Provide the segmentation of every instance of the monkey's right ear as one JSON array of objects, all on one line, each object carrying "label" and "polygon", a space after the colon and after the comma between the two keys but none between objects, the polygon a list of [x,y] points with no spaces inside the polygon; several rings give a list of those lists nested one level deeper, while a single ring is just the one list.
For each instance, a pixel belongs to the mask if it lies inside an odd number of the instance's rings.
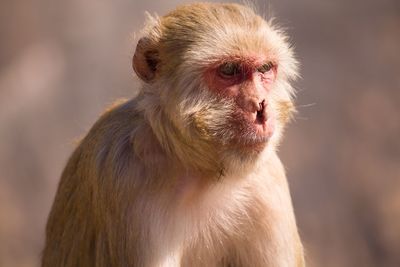
[{"label": "monkey's right ear", "polygon": [[138,42],[132,61],[132,66],[135,72],[138,76],[141,79],[145,82],[151,82],[155,78],[157,70],[159,66],[160,59],[159,58],[159,53],[154,44],[153,40],[147,37],[142,37]]}]

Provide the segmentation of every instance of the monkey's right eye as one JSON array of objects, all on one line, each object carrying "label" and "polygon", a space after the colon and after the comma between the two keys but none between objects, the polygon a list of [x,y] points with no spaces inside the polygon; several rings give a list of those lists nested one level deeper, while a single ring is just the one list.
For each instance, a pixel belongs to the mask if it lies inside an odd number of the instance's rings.
[{"label": "monkey's right eye", "polygon": [[237,63],[232,62],[229,62],[222,64],[218,69],[219,74],[224,78],[229,78],[237,76],[241,72],[240,67],[241,66]]}]

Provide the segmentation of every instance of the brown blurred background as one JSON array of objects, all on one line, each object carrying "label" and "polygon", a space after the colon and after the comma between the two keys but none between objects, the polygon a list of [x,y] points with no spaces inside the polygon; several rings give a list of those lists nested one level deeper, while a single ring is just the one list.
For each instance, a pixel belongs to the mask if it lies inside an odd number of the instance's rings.
[{"label": "brown blurred background", "polygon": [[[271,0],[257,4],[263,14],[276,16],[278,21],[289,33],[302,66],[302,79],[296,83],[299,114],[288,130],[280,152],[287,169],[300,231],[306,247],[309,267],[400,267],[400,1],[396,0],[295,0]],[[162,14],[185,1],[93,0],[74,0],[66,1],[38,0],[24,1],[2,0],[0,4],[0,266],[38,266],[40,252],[43,245],[45,223],[62,169],[74,147],[73,141],[87,131],[102,110],[115,99],[134,95],[135,79],[130,66],[135,32],[143,25],[145,11]]]}]

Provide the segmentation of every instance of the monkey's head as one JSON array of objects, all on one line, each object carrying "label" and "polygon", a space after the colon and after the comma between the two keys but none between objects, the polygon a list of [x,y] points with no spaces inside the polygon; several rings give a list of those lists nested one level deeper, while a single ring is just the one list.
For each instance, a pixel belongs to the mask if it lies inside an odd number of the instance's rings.
[{"label": "monkey's head", "polygon": [[[161,113],[165,115],[160,123],[173,128],[174,142],[181,142],[192,151],[208,153],[218,158],[230,158],[234,155],[242,159],[253,158],[268,148],[274,149],[279,140],[283,129],[293,110],[292,100],[293,90],[289,82],[297,75],[296,62],[284,35],[261,17],[257,15],[249,8],[235,4],[212,4],[208,3],[183,6],[160,18],[150,18],[142,37],[138,42],[133,59],[133,67],[139,78],[145,82],[142,90],[143,100],[141,105],[154,128],[161,128],[151,121],[157,120]],[[165,142],[165,128],[155,131],[161,143]]]}]

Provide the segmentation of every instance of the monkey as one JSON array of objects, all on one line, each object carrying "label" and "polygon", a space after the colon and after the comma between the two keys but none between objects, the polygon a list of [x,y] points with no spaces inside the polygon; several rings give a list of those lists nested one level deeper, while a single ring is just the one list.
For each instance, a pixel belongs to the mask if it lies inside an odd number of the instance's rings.
[{"label": "monkey", "polygon": [[78,145],[68,161],[62,175],[46,227],[46,238],[41,263],[42,267],[71,266],[129,266],[148,267],[229,266],[304,267],[303,247],[299,236],[284,168],[276,152],[284,130],[295,111],[293,82],[298,75],[298,64],[285,33],[247,6],[222,3],[196,3],[181,6],[161,17],[150,16],[141,34],[132,59],[132,68],[141,82],[136,97],[121,102],[108,109],[97,121]]}]

